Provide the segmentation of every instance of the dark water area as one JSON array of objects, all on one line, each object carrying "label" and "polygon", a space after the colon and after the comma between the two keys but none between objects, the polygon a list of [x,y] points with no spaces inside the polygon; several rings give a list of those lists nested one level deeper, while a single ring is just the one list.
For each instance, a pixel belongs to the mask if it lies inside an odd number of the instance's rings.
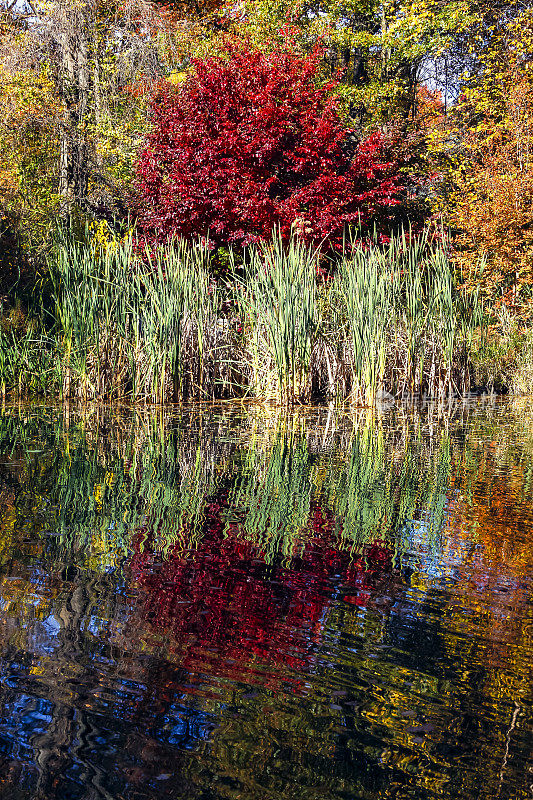
[{"label": "dark water area", "polygon": [[379,414],[315,408],[290,413],[256,407],[135,410],[28,407],[3,409],[0,420],[0,800],[290,800],[437,800],[519,800],[533,797],[532,653],[533,609],[533,412],[528,403],[496,401],[450,409],[394,410]]}]

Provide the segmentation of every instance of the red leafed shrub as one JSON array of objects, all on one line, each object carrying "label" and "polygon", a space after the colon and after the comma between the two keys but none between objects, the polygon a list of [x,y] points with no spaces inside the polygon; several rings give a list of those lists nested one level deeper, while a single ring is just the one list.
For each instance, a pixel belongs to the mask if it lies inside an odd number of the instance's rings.
[{"label": "red leafed shrub", "polygon": [[138,162],[138,217],[148,239],[161,240],[174,233],[185,237],[208,236],[216,244],[245,245],[269,236],[276,225],[285,237],[293,225],[308,239],[327,239],[332,245],[341,243],[344,226],[361,223],[362,229],[385,223],[397,203],[398,181],[396,165],[386,158],[383,138],[378,132],[357,145],[351,132],[344,127],[337,100],[314,83],[319,54],[302,57],[290,52],[265,53],[242,46],[231,45],[225,57],[194,61],[194,74],[178,88],[162,87],[152,102],[153,125]]}]

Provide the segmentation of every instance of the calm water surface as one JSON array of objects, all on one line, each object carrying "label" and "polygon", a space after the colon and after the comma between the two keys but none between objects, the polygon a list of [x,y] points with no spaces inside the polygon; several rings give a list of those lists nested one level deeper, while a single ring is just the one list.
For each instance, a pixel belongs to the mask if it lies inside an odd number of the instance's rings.
[{"label": "calm water surface", "polygon": [[0,796],[4,800],[233,800],[403,800],[519,800],[533,797],[531,636],[533,629],[533,414],[530,403],[495,402],[439,412],[435,407],[416,412],[396,410],[376,415],[315,409],[287,414],[270,409],[222,408],[140,411],[30,407],[6,409],[0,416]]}]

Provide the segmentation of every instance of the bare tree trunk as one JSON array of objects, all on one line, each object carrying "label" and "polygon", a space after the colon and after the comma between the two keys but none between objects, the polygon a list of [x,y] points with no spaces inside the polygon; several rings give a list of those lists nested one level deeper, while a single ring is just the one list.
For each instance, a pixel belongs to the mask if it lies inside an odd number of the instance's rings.
[{"label": "bare tree trunk", "polygon": [[61,28],[59,32],[60,58],[59,85],[64,108],[60,134],[60,151],[59,192],[61,199],[61,215],[65,218],[69,218],[75,205],[81,208],[85,205],[88,191],[89,169],[88,151],[84,127],[89,103],[90,75],[88,44],[88,18],[89,10],[81,10],[65,4],[61,9]]}]

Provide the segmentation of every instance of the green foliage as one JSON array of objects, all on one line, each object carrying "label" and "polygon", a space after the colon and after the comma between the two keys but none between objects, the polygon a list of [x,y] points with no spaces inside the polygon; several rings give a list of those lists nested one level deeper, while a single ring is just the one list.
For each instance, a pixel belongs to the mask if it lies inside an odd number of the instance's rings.
[{"label": "green foliage", "polygon": [[286,246],[279,237],[246,253],[243,278],[232,285],[217,285],[211,277],[212,254],[204,244],[175,240],[148,251],[135,245],[131,233],[122,240],[102,237],[102,226],[84,239],[62,238],[50,259],[51,303],[43,293],[32,312],[32,328],[0,334],[0,378],[5,392],[21,396],[43,392],[68,397],[135,400],[157,402],[249,395],[289,405],[319,396],[370,406],[385,399],[388,391],[396,396],[428,396],[443,400],[469,391],[474,336],[482,321],[478,297],[455,289],[451,267],[443,244],[429,240],[427,232],[419,238],[395,237],[387,244],[353,242],[338,265],[334,279],[317,276],[320,253],[294,236]]},{"label": "green foliage", "polygon": [[473,367],[476,383],[496,391],[507,391],[515,395],[533,395],[533,334],[530,325],[525,325],[509,313],[505,306],[501,306],[493,323],[479,342],[475,342],[472,351]]},{"label": "green foliage", "polygon": [[318,253],[294,236],[287,247],[277,233],[271,242],[251,249],[246,264],[246,279],[238,285],[237,300],[250,356],[251,390],[256,397],[279,399],[287,403],[308,398],[310,394],[310,362],[316,334],[316,273]]},{"label": "green foliage", "polygon": [[344,99],[348,112],[364,126],[370,128],[399,114],[405,117],[416,112],[416,90],[423,80],[424,70],[436,67],[436,61],[448,53],[455,39],[466,31],[475,16],[475,8],[466,0],[452,0],[436,5],[423,0],[416,2],[378,3],[373,0],[326,0],[315,2],[276,0],[247,0],[243,19],[239,21],[238,32],[248,34],[256,44],[275,48],[280,41],[289,39],[304,52],[318,43],[325,47],[323,76],[327,81],[332,75],[340,79],[339,93]]}]

